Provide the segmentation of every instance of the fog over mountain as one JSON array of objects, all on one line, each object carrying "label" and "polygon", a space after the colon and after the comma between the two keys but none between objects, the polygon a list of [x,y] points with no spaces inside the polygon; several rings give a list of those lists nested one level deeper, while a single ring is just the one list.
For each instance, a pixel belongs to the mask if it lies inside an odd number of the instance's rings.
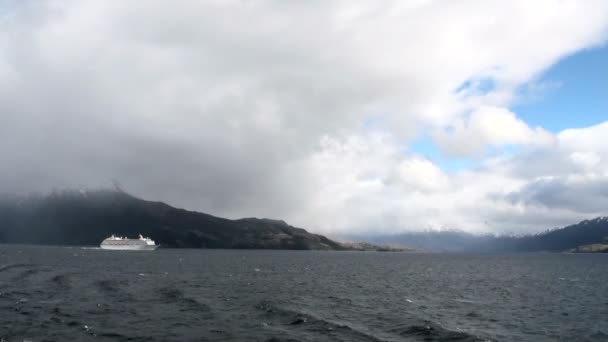
[{"label": "fog over mountain", "polygon": [[[608,122],[555,131],[527,122],[514,109],[516,104],[540,97],[554,85],[542,78],[544,72],[564,58],[584,50],[603,46],[608,38],[608,2],[602,0],[578,1],[470,1],[458,3],[433,1],[313,1],[309,2],[245,1],[52,1],[0,1],[0,192],[25,194],[63,189],[107,187],[115,182],[134,195],[232,219],[251,216],[280,218],[312,232],[332,235],[405,232],[414,230],[455,228],[469,232],[530,233],[608,214]],[[427,140],[446,160],[465,161],[465,167],[455,170],[433,159],[418,145]]]},{"label": "fog over mountain", "polygon": [[175,208],[165,203],[148,201],[134,197],[119,190],[97,190],[95,191],[67,191],[55,192],[46,196],[0,196],[0,243],[36,244],[70,246],[96,246],[110,235],[136,237],[140,234],[153,236],[156,242],[164,247],[183,248],[276,249],[323,250],[340,250],[347,249],[340,244],[320,235],[310,234],[306,230],[292,226],[281,220],[246,218],[235,220],[229,220],[207,214]]}]

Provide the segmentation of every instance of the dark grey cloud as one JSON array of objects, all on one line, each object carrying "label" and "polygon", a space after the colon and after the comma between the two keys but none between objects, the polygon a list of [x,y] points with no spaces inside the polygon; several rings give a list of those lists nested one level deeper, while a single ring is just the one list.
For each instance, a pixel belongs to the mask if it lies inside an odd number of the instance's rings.
[{"label": "dark grey cloud", "polygon": [[606,213],[608,206],[608,179],[585,180],[570,182],[564,179],[556,179],[538,180],[527,185],[519,191],[510,194],[506,197],[514,203],[528,205],[538,205],[553,209],[567,209],[573,211],[590,214],[601,213]]}]

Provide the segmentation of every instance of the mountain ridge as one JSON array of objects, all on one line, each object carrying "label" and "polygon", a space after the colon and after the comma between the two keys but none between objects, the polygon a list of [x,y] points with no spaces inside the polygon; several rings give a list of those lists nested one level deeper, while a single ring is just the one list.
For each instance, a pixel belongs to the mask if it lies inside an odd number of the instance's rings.
[{"label": "mountain ridge", "polygon": [[150,236],[165,247],[210,248],[262,249],[305,249],[336,250],[347,249],[339,243],[320,235],[310,233],[303,229],[291,226],[280,220],[249,218],[231,220],[204,213],[177,208],[162,202],[143,200],[119,190],[67,191],[53,192],[45,196],[4,196],[0,201],[0,243],[21,243],[59,245],[76,245],[95,246],[111,234],[135,236],[139,233]]},{"label": "mountain ridge", "polygon": [[491,253],[514,252],[553,252],[584,251],[590,249],[578,248],[583,246],[606,243],[608,239],[608,217],[601,216],[596,218],[586,220],[559,228],[552,228],[536,234],[513,236],[486,234],[479,235],[457,230],[437,231],[413,232],[389,235],[368,235],[346,236],[341,238],[367,241],[377,244],[397,244],[429,251],[448,252],[478,252]]},{"label": "mountain ridge", "polygon": [[414,232],[383,236],[363,235],[342,237],[343,241],[367,241],[355,243],[342,243],[288,224],[283,220],[249,217],[232,220],[198,212],[173,207],[163,202],[140,199],[119,189],[83,191],[69,190],[55,191],[47,195],[13,196],[0,196],[0,243],[11,243],[94,246],[111,234],[134,236],[138,234],[149,235],[165,247],[260,249],[378,250],[400,250],[394,246],[402,246],[404,251],[418,250],[452,252],[563,252],[567,251],[582,252],[598,250],[598,245],[608,243],[608,217],[599,217],[563,227],[550,229],[537,234],[517,236],[476,235],[462,231]]}]

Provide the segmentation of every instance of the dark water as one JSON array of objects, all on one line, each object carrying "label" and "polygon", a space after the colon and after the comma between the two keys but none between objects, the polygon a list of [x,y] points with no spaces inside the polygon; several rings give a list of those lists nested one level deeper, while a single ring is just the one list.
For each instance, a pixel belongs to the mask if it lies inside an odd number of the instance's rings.
[{"label": "dark water", "polygon": [[195,250],[158,250],[154,252],[107,251],[91,249],[0,245],[0,339],[6,341],[370,341],[608,341],[608,255],[527,254],[490,256],[333,252]]}]

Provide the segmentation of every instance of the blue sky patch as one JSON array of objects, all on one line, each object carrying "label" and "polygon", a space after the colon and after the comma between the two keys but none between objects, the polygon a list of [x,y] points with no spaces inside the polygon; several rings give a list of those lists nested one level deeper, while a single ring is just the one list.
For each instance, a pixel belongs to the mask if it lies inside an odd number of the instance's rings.
[{"label": "blue sky patch", "polygon": [[540,80],[540,84],[548,85],[552,88],[544,92],[537,98],[532,93],[531,97],[526,98],[528,94],[523,94],[525,100],[511,108],[516,114],[532,127],[540,126],[555,133],[568,128],[582,128],[598,124],[608,120],[608,69],[606,65],[608,58],[608,45],[604,45],[598,48],[586,50],[566,58],[561,61],[544,73]]}]

